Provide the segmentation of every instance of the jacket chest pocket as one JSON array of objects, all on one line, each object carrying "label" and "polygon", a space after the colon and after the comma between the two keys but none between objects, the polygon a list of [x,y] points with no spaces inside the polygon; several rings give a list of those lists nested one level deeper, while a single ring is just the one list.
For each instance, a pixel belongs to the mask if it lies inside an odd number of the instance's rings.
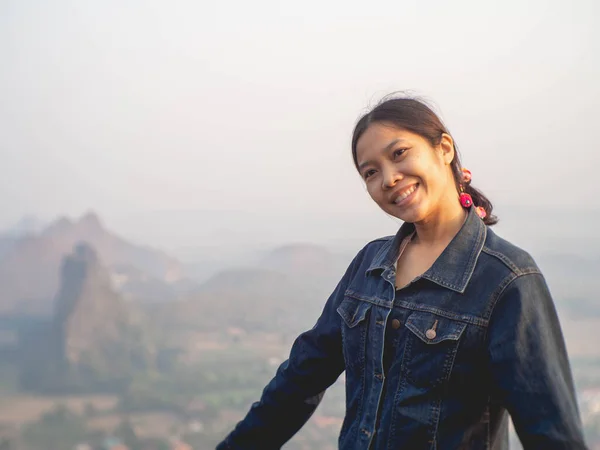
[{"label": "jacket chest pocket", "polygon": [[467,324],[426,312],[413,312],[406,321],[406,328],[410,331],[407,336],[404,360],[404,372],[409,382],[415,386],[424,387],[431,387],[439,385],[449,378],[461,337]]},{"label": "jacket chest pocket", "polygon": [[368,330],[368,319],[372,304],[352,297],[346,296],[342,301],[337,309],[342,321],[341,331],[342,329],[343,348],[346,365],[346,370],[358,365],[362,366],[365,359],[367,334]]}]

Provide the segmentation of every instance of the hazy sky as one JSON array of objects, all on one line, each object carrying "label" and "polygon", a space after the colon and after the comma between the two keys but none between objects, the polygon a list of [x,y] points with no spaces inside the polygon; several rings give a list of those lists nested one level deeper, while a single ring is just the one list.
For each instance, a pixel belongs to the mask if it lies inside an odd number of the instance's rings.
[{"label": "hazy sky", "polygon": [[600,94],[600,8],[598,0],[559,1],[379,1],[243,1],[217,2],[136,0],[124,1],[51,1],[2,0],[0,8],[0,226],[8,225],[27,212],[48,218],[61,214],[79,215],[90,208],[115,221],[152,211],[218,209],[223,210],[361,214],[375,212],[348,155],[352,127],[363,109],[390,91],[409,90],[433,99],[462,150],[463,162],[474,172],[474,181],[499,205],[532,204],[600,207],[596,177],[600,161],[598,146]]}]

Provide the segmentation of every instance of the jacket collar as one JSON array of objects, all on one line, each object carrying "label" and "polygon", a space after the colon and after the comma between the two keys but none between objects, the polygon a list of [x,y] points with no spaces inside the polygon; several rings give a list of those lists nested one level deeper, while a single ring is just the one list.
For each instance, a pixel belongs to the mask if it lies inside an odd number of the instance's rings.
[{"label": "jacket collar", "polygon": [[[487,227],[476,213],[474,208],[470,208],[468,215],[462,227],[434,263],[420,278],[424,278],[449,289],[462,293],[464,292],[473,274],[477,261],[485,242],[487,231]],[[395,236],[384,244],[367,270],[367,275],[379,270],[395,275],[394,265],[398,257],[400,246],[403,239],[414,231],[414,223],[404,223]]]}]

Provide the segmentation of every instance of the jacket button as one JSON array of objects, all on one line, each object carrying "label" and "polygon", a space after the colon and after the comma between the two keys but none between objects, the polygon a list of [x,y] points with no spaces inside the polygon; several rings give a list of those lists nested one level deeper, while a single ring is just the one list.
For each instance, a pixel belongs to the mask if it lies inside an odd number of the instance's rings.
[{"label": "jacket button", "polygon": [[433,329],[428,329],[426,332],[426,337],[431,340],[434,339],[437,335],[436,331]]},{"label": "jacket button", "polygon": [[393,319],[392,321],[392,325],[393,329],[399,329],[401,324],[399,320],[397,319]]}]

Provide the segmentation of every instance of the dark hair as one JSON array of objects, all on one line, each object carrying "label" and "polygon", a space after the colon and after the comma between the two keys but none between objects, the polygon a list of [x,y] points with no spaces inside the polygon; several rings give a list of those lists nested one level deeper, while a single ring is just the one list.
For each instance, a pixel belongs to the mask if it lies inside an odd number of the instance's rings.
[{"label": "dark hair", "polygon": [[[440,143],[444,133],[450,135],[449,131],[440,119],[424,101],[415,98],[405,97],[391,97],[387,96],[370,111],[361,117],[355,127],[352,139],[352,153],[355,166],[358,171],[357,150],[357,143],[359,139],[371,124],[384,122],[419,135],[428,141],[433,147]],[[474,205],[483,207],[487,213],[483,223],[487,225],[493,225],[498,222],[498,218],[492,214],[493,205],[483,193],[470,184],[463,184],[464,191],[472,196]],[[462,167],[456,143],[454,143],[454,149],[455,155],[451,165],[453,175],[458,191],[462,178]]]}]

